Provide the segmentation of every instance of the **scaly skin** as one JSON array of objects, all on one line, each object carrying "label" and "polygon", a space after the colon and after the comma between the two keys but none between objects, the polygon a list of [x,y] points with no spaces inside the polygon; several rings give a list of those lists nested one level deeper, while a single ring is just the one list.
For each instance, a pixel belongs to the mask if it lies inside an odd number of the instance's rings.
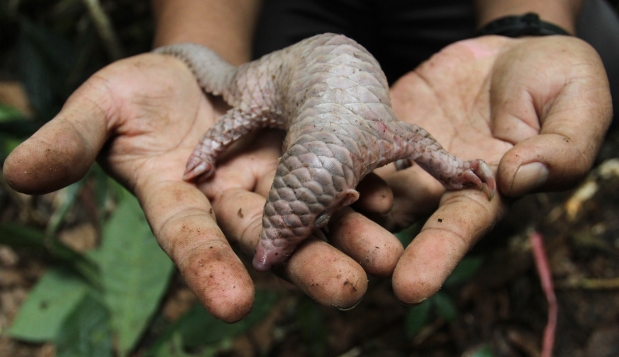
[{"label": "scaly skin", "polygon": [[264,271],[286,260],[300,242],[326,223],[335,211],[356,201],[359,195],[355,188],[363,177],[378,167],[395,161],[399,169],[410,166],[413,160],[450,190],[474,186],[485,189],[491,200],[496,186],[493,173],[483,160],[463,161],[445,151],[430,134],[418,126],[400,121],[395,116],[391,107],[387,81],[377,61],[362,46],[342,35],[324,34],[318,35],[239,67],[231,66],[209,49],[195,44],[178,44],[160,48],[154,52],[172,55],[184,60],[194,73],[200,85],[206,92],[222,96],[233,107],[208,130],[189,158],[184,180],[205,179],[213,174],[217,158],[232,143],[246,133],[264,127],[279,128],[287,131],[284,147],[285,152],[279,161],[274,181],[265,204],[261,237],[252,263],[257,270]]}]

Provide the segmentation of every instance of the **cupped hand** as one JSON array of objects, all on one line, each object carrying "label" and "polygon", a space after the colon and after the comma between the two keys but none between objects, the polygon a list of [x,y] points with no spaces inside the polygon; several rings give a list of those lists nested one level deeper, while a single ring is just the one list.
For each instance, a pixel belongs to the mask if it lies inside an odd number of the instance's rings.
[{"label": "cupped hand", "polygon": [[405,303],[418,303],[435,293],[473,244],[499,220],[505,215],[512,198],[531,192],[566,189],[581,180],[591,168],[611,119],[612,111],[606,74],[595,51],[585,43],[575,38],[565,36],[513,39],[496,36],[487,36],[456,43],[446,48],[393,85],[391,92],[394,109],[400,119],[418,124],[426,129],[451,153],[463,159],[484,159],[493,169],[497,177],[498,194],[490,202],[482,192],[470,189],[456,192],[445,192],[441,185],[417,166],[395,173],[392,164],[377,171],[392,188],[395,198],[391,213],[379,218],[383,225],[392,230],[408,225],[417,217],[432,213],[419,234],[406,249],[393,274],[394,293]]},{"label": "cupped hand", "polygon": [[[182,177],[187,159],[201,136],[227,108],[222,104],[204,95],[186,66],[175,58],[154,54],[145,54],[114,63],[95,74],[72,95],[58,115],[12,152],[6,160],[3,168],[6,179],[13,188],[24,193],[39,194],[59,189],[80,179],[97,159],[108,172],[132,191],[138,198],[159,244],[175,263],[189,286],[213,315],[226,321],[238,321],[250,311],[254,297],[254,285],[244,265],[231,247],[231,242],[251,257],[260,234],[263,205],[273,178],[278,158],[281,154],[282,132],[263,132],[236,143],[218,164],[218,169],[212,179],[198,185],[183,181]],[[352,242],[348,230],[336,227],[360,226],[355,222],[361,221],[367,236],[383,229],[349,209],[334,222],[334,239],[346,254],[317,238],[308,239],[278,272],[280,276],[293,283],[318,302],[342,308],[352,307],[360,300],[367,288],[367,272],[378,275],[390,275],[403,249],[397,240],[387,237],[372,244],[372,248]]]}]

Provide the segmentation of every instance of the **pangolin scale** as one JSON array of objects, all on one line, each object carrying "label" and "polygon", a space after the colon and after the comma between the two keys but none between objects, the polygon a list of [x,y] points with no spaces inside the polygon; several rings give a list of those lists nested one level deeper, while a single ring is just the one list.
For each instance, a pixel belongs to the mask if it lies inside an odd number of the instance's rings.
[{"label": "pangolin scale", "polygon": [[213,174],[218,156],[233,142],[251,131],[267,127],[285,130],[284,153],[279,160],[275,177],[264,208],[263,227],[253,261],[254,268],[261,271],[269,270],[273,265],[284,262],[297,246],[315,230],[326,224],[335,211],[356,201],[359,195],[355,189],[361,179],[376,168],[392,162],[400,168],[410,166],[413,160],[438,180],[449,190],[475,186],[485,190],[492,199],[496,185],[493,173],[483,160],[464,161],[450,154],[423,128],[397,119],[391,107],[387,80],[375,58],[362,46],[343,35],[323,34],[315,36],[236,68],[229,64],[208,48],[194,44],[184,43],[158,48],[155,52],[174,56],[184,61],[192,71],[205,92],[222,96],[232,108],[206,132],[188,160],[184,180],[206,179]]}]

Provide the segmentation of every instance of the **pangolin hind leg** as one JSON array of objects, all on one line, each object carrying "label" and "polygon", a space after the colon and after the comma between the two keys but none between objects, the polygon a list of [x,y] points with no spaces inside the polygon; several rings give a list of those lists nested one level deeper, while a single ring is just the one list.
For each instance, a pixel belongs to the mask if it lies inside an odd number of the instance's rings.
[{"label": "pangolin hind leg", "polygon": [[496,191],[496,181],[492,171],[486,162],[480,159],[465,161],[447,152],[432,136],[416,125],[400,121],[399,126],[409,127],[408,133],[419,133],[420,129],[424,133],[423,140],[432,142],[429,144],[425,141],[422,146],[418,141],[414,134],[406,141],[407,149],[402,151],[405,153],[404,157],[394,157],[394,163],[397,170],[406,169],[416,163],[440,182],[441,182],[446,189],[457,190],[469,187],[476,187],[485,192],[489,199],[493,198]]}]

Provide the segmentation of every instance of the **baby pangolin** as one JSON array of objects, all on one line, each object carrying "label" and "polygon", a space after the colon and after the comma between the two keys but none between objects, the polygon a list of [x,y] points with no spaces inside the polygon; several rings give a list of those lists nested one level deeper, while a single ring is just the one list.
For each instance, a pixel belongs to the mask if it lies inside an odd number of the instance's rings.
[{"label": "baby pangolin", "polygon": [[266,127],[287,130],[283,155],[279,160],[275,177],[264,208],[263,227],[253,261],[254,268],[261,271],[269,270],[273,265],[284,262],[297,246],[315,230],[326,224],[334,212],[356,201],[360,194],[354,189],[361,179],[376,168],[395,161],[399,168],[410,166],[414,161],[438,180],[449,190],[475,186],[486,191],[491,200],[496,186],[494,175],[483,160],[464,161],[450,154],[423,128],[398,120],[391,109],[387,80],[375,58],[358,43],[342,35],[321,34],[238,67],[232,66],[206,47],[185,43],[158,48],[154,52],[176,56],[186,63],[205,92],[221,96],[232,108],[206,132],[189,158],[184,176],[184,180],[205,179],[213,175],[217,159],[233,142],[251,131]]}]

